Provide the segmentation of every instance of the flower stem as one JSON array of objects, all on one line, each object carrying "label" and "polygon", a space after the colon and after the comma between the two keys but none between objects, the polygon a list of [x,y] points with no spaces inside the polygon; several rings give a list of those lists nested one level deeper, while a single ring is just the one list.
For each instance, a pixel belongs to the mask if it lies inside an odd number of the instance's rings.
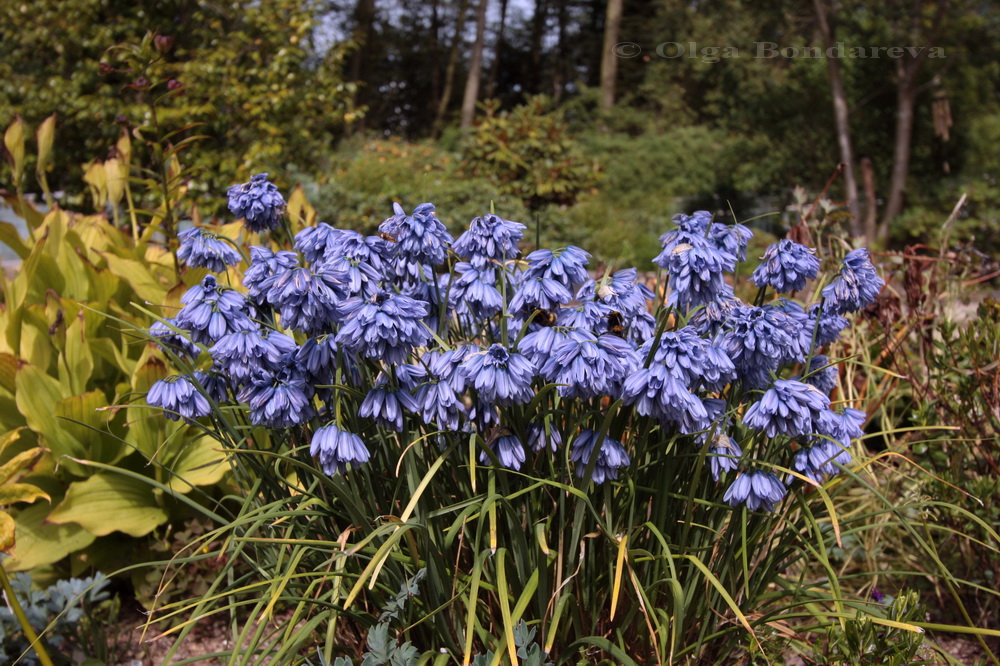
[{"label": "flower stem", "polygon": [[0,565],[0,584],[7,599],[8,604],[35,652],[42,666],[54,666],[44,647],[27,618],[11,585],[6,570]]}]

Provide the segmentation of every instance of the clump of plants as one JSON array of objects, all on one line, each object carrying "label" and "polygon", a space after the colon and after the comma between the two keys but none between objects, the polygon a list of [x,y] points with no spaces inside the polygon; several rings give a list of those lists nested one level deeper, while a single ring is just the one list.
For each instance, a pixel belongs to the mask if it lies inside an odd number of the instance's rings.
[{"label": "clump of plants", "polygon": [[[246,494],[240,519],[205,536],[204,543],[229,535],[218,555],[250,565],[225,568],[204,597],[160,607],[152,623],[247,607],[233,644],[273,659],[362,657],[366,633],[378,625],[378,645],[403,646],[469,663],[477,652],[518,661],[517,625],[523,620],[556,663],[599,654],[623,663],[729,659],[766,649],[760,640],[778,623],[822,615],[808,632],[869,615],[862,580],[839,581],[828,554],[855,525],[836,516],[834,502],[854,478],[852,451],[868,417],[839,397],[840,363],[822,353],[851,323],[847,317],[872,303],[883,286],[866,250],[844,247],[830,258],[788,238],[771,245],[749,279],[758,288],[751,302],[738,298],[726,276],[737,272],[753,232],[741,225],[720,225],[706,211],[677,216],[654,261],[661,278],[653,288],[642,283],[635,268],[589,273],[589,253],[575,246],[520,254],[525,225],[486,212],[454,239],[427,203],[408,213],[397,203],[374,237],[320,223],[291,235],[279,191],[262,175],[229,190],[229,209],[265,241],[244,256],[234,244],[202,227],[184,233],[179,255],[191,267],[213,271],[181,297],[181,309],[150,331],[178,372],[153,384],[146,401],[175,420],[199,425],[227,451]],[[426,571],[425,592],[398,609],[398,626],[391,632],[367,610],[386,606],[419,571]],[[280,605],[289,618],[275,627],[265,622]],[[194,623],[190,620],[163,632],[183,637]],[[242,265],[242,285],[226,278]]]}]

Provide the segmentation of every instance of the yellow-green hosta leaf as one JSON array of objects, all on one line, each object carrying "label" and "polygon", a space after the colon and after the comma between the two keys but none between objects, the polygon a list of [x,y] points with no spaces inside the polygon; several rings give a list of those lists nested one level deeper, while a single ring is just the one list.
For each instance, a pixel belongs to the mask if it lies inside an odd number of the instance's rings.
[{"label": "yellow-green hosta leaf", "polygon": [[152,272],[150,266],[140,261],[119,257],[109,252],[103,255],[107,262],[109,270],[118,277],[126,281],[132,288],[140,299],[146,302],[157,305],[163,303],[168,288]]},{"label": "yellow-green hosta leaf", "polygon": [[0,505],[8,505],[23,502],[32,503],[36,500],[42,498],[47,500],[51,500],[50,496],[41,489],[31,484],[17,483],[5,483],[0,485]]},{"label": "yellow-green hosta leaf", "polygon": [[10,248],[23,260],[30,254],[30,248],[22,238],[16,227],[12,224],[8,222],[0,222],[0,242],[6,245]]},{"label": "yellow-green hosta leaf", "polygon": [[179,445],[184,447],[172,462],[171,467],[173,474],[167,484],[171,489],[181,493],[186,493],[196,486],[210,485],[220,481],[231,468],[227,457],[219,441],[208,435],[192,441],[178,437]]},{"label": "yellow-green hosta leaf", "polygon": [[5,568],[9,571],[26,571],[61,560],[69,554],[84,549],[94,541],[95,537],[76,523],[61,525],[45,522],[51,508],[46,504],[38,504],[19,511],[15,517],[17,532],[17,549],[14,557],[5,561]]},{"label": "yellow-green hosta leaf", "polygon": [[94,536],[103,536],[115,531],[120,531],[135,537],[144,536],[168,519],[167,512],[157,503],[152,486],[140,480],[108,472],[101,472],[83,481],[71,484],[63,500],[48,517],[48,521],[57,524],[77,523]]},{"label": "yellow-green hosta leaf", "polygon": [[36,165],[36,172],[40,175],[44,173],[48,165],[51,154],[55,133],[56,114],[54,113],[43,121],[36,132],[38,148],[38,157]]},{"label": "yellow-green hosta leaf", "polygon": [[15,544],[15,537],[16,525],[14,520],[9,514],[4,511],[0,511],[0,552],[8,555],[12,555]]},{"label": "yellow-green hosta leaf", "polygon": [[42,435],[45,445],[50,449],[57,460],[65,455],[81,457],[84,453],[76,439],[68,434],[56,416],[58,403],[66,396],[63,388],[57,380],[33,365],[28,364],[21,367],[16,374],[16,403],[19,411],[25,418],[30,429]]},{"label": "yellow-green hosta leaf", "polygon": [[25,147],[24,132],[24,126],[22,118],[18,115],[10,125],[6,131],[4,137],[4,142],[13,171],[15,189],[19,186],[24,166]]},{"label": "yellow-green hosta leaf", "polygon": [[[35,447],[16,455],[0,467],[0,484],[4,484],[21,472],[26,468],[31,466],[46,450],[41,447]],[[13,431],[19,434],[19,430]]]},{"label": "yellow-green hosta leaf", "polygon": [[60,374],[66,374],[64,384],[68,384],[74,394],[84,393],[94,368],[94,362],[93,355],[85,335],[85,320],[82,310],[72,321],[66,329],[66,341],[59,368]]},{"label": "yellow-green hosta leaf", "polygon": [[9,431],[0,436],[0,455],[7,447],[20,439],[22,428],[17,428]]},{"label": "yellow-green hosta leaf", "polygon": [[12,393],[15,391],[15,378],[19,363],[15,355],[8,353],[0,353],[0,387]]}]

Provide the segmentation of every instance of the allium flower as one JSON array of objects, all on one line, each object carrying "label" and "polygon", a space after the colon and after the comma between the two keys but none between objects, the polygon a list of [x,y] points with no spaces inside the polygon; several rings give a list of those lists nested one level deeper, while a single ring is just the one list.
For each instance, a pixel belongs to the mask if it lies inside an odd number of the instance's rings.
[{"label": "allium flower", "polygon": [[773,473],[759,470],[752,470],[737,477],[726,491],[723,499],[732,507],[745,503],[748,509],[753,510],[761,509],[772,512],[774,504],[780,501],[785,495],[785,487]]},{"label": "allium flower", "polygon": [[674,331],[663,332],[658,339],[650,339],[639,348],[640,358],[647,359],[655,344],[656,350],[651,364],[661,365],[687,388],[693,388],[699,384],[712,391],[720,390],[735,378],[735,367],[725,351],[701,337],[693,327],[687,326]]},{"label": "allium flower", "polygon": [[[824,475],[836,475],[840,470],[832,463],[841,457],[841,450],[837,445],[830,442],[820,442],[806,448],[798,450],[793,458],[792,469],[813,481],[821,484]],[[796,477],[788,475],[787,483],[791,483]],[[846,462],[851,461],[848,453]]]},{"label": "allium flower", "polygon": [[402,385],[412,391],[417,410],[426,424],[436,424],[439,429],[449,431],[459,431],[459,417],[467,414],[467,409],[460,396],[464,391],[464,378],[456,391],[456,366],[453,361],[456,356],[455,351],[428,351],[422,355],[420,364],[412,365],[402,365],[397,368],[397,377]]},{"label": "allium flower", "polygon": [[251,246],[250,251],[251,263],[244,275],[243,283],[248,290],[248,295],[252,301],[261,306],[266,303],[266,295],[274,281],[282,274],[298,266],[299,258],[296,253],[288,251],[280,251],[276,253],[267,248],[259,246]]},{"label": "allium flower", "polygon": [[[629,455],[621,443],[605,435],[593,470],[591,480],[597,484],[601,484],[608,479],[617,480],[619,470],[628,466],[631,462]],[[583,478],[600,435],[597,431],[586,429],[580,432],[573,441],[571,446],[570,459],[575,465],[575,473],[577,477]]]},{"label": "allium flower", "polygon": [[511,300],[509,308],[511,312],[515,312],[527,316],[536,309],[551,310],[568,303],[572,300],[572,295],[562,283],[554,279],[546,277],[528,277],[523,272],[519,278],[517,290]]},{"label": "allium flower", "polygon": [[712,219],[712,214],[704,210],[695,212],[691,215],[679,214],[674,216],[673,222],[677,225],[677,229],[668,231],[661,235],[659,239],[663,250],[653,261],[658,265],[665,267],[671,254],[678,245],[685,244],[694,244],[705,238]]},{"label": "allium flower", "polygon": [[311,264],[321,261],[328,254],[328,250],[339,247],[339,243],[343,235],[347,233],[356,233],[338,229],[326,223],[321,222],[313,226],[304,228],[295,235],[294,248],[301,253],[304,259]]},{"label": "allium flower", "polygon": [[558,326],[549,327],[542,326],[526,334],[518,341],[517,346],[518,351],[531,361],[536,368],[542,368],[546,363],[553,352],[561,344],[572,338],[587,339],[592,338],[591,334],[579,331],[577,329]]},{"label": "allium flower", "polygon": [[214,364],[209,373],[197,371],[194,374],[195,381],[202,386],[209,397],[217,402],[226,402],[229,396],[228,391],[228,381],[223,369]]},{"label": "allium flower", "polygon": [[469,385],[475,388],[480,398],[487,402],[507,406],[530,402],[534,395],[531,385],[535,370],[531,362],[521,354],[511,352],[501,344],[497,343],[490,346],[487,350],[469,355],[461,364],[460,371],[467,380]]},{"label": "allium flower", "polygon": [[501,310],[503,303],[501,292],[496,288],[496,268],[483,266],[479,268],[468,262],[458,262],[455,266],[455,276],[448,295],[450,307],[455,311],[461,314],[469,314],[477,319],[485,319],[491,317]]},{"label": "allium flower", "polygon": [[776,380],[773,386],[765,392],[761,400],[748,408],[743,419],[745,425],[766,433],[771,439],[781,433],[792,437],[809,434],[815,431],[815,424],[824,410],[828,410],[830,403],[829,398],[813,386],[794,380]]},{"label": "allium flower", "polygon": [[770,286],[780,293],[799,291],[805,288],[807,281],[816,277],[820,266],[815,250],[788,239],[784,239],[766,249],[762,262],[754,271],[751,280],[759,287]]},{"label": "allium flower", "polygon": [[328,332],[334,323],[340,320],[339,304],[346,295],[346,276],[325,266],[309,268],[296,268],[282,273],[272,282],[267,294],[267,300],[280,313],[282,326],[310,334]]},{"label": "allium flower", "polygon": [[613,335],[603,335],[596,337],[575,336],[556,347],[539,373],[548,381],[562,385],[557,389],[561,396],[587,399],[603,395],[616,395],[622,381],[639,366],[639,359],[631,344]]},{"label": "allium flower", "polygon": [[835,364],[831,364],[829,359],[823,355],[816,355],[811,359],[804,378],[800,380],[816,387],[826,395],[829,395],[836,387],[839,376],[838,366]]},{"label": "allium flower", "polygon": [[263,373],[256,375],[238,395],[239,401],[248,403],[250,410],[250,419],[254,424],[276,428],[286,428],[303,423],[315,414],[312,403],[313,389],[302,372],[293,365],[293,359],[290,354],[286,359],[286,365],[275,373]]},{"label": "allium flower", "polygon": [[[815,322],[818,316],[818,329],[815,335],[815,344],[817,348],[831,344],[840,338],[840,332],[850,325],[847,319],[835,313],[828,310],[820,310],[821,305],[817,303],[809,307],[808,312],[811,322]],[[815,324],[811,323],[809,333],[811,337]]]},{"label": "allium flower", "polygon": [[734,471],[738,468],[743,452],[734,439],[724,433],[720,433],[715,435],[707,453],[711,472],[714,480],[718,482],[722,474]]},{"label": "allium flower", "polygon": [[708,414],[702,401],[687,388],[682,380],[678,379],[666,365],[656,363],[647,368],[640,368],[629,375],[625,380],[620,394],[626,404],[634,404],[639,414],[656,418],[662,422],[676,424],[682,432],[691,433],[704,429],[710,424]]},{"label": "allium flower", "polygon": [[736,308],[748,305],[736,296],[733,289],[728,283],[714,299],[695,311],[689,320],[689,324],[695,328],[701,335],[714,334],[719,330]]},{"label": "allium flower", "polygon": [[745,261],[747,248],[749,240],[753,238],[753,232],[745,226],[737,223],[732,225],[713,223],[710,229],[710,236],[719,248],[737,257],[738,261]]},{"label": "allium flower", "polygon": [[390,364],[403,363],[413,348],[426,345],[432,337],[423,320],[428,314],[428,305],[402,295],[381,291],[369,299],[350,298],[341,305],[345,316],[344,323],[337,337],[337,342],[352,351],[371,359],[380,359]]},{"label": "allium flower", "polygon": [[829,409],[822,412],[817,420],[815,433],[826,437],[822,438],[814,438],[818,441],[833,444],[832,440],[840,444],[839,450],[842,457],[838,457],[837,461],[846,464],[850,462],[851,458],[848,451],[852,440],[862,437],[864,433],[863,426],[867,419],[867,414],[860,410],[847,408],[840,414]]},{"label": "allium flower", "polygon": [[812,321],[799,303],[783,297],[762,306],[765,311],[779,314],[775,321],[781,324],[793,343],[785,349],[783,354],[778,360],[780,365],[793,362],[803,362],[811,349],[812,341]]},{"label": "allium flower", "polygon": [[285,356],[296,349],[294,341],[286,335],[256,326],[250,329],[234,331],[222,337],[209,351],[215,363],[228,374],[237,385],[245,384],[253,375],[263,372],[271,373],[278,370]]},{"label": "allium flower", "polygon": [[174,319],[168,319],[164,322],[157,321],[150,327],[149,334],[155,343],[164,351],[169,350],[178,355],[184,355],[195,358],[199,355],[199,347],[183,334],[172,329],[179,327]]},{"label": "allium flower", "polygon": [[476,267],[484,267],[493,262],[502,262],[519,256],[518,244],[523,236],[526,226],[517,222],[505,220],[494,214],[473,218],[468,230],[455,240],[452,247],[457,255],[466,259]]},{"label": "allium flower", "polygon": [[363,441],[356,435],[341,429],[332,424],[320,428],[315,431],[310,442],[310,455],[319,460],[323,470],[327,475],[342,474],[353,468],[356,469],[369,460],[370,454]]},{"label": "allium flower", "polygon": [[184,262],[192,268],[203,267],[213,272],[224,272],[227,266],[233,266],[240,262],[241,257],[238,251],[229,243],[216,234],[197,227],[192,227],[177,234],[180,244],[177,254],[177,259]]},{"label": "allium flower", "polygon": [[735,255],[712,245],[704,238],[691,238],[692,242],[677,244],[668,254],[664,252],[656,260],[659,265],[667,270],[669,279],[670,293],[668,299],[668,304],[686,309],[710,303],[725,291],[724,272],[735,270],[737,260]]},{"label": "allium flower", "polygon": [[770,372],[776,369],[780,360],[802,354],[799,339],[788,331],[793,328],[784,312],[748,306],[738,306],[731,311],[725,322],[725,331],[722,342],[744,384],[749,388],[760,389],[767,385]]},{"label": "allium flower", "polygon": [[172,375],[156,382],[151,386],[146,398],[148,405],[163,408],[166,418],[177,421],[182,417],[186,420],[207,416],[211,410],[208,400],[192,383],[188,377],[184,376]]},{"label": "allium flower", "polygon": [[[508,469],[519,470],[526,459],[523,445],[518,437],[506,429],[500,429],[501,435],[492,437],[487,443],[503,467]],[[487,463],[489,458],[485,451],[481,451],[479,459],[481,463]]]},{"label": "allium flower", "polygon": [[196,343],[210,345],[228,333],[235,331],[252,329],[257,326],[248,315],[249,306],[243,295],[233,289],[219,286],[214,276],[208,274],[201,283],[190,288],[181,298],[182,307],[175,320],[178,327],[191,332],[191,340]]},{"label": "allium flower", "polygon": [[333,382],[336,365],[337,355],[336,339],[334,334],[323,334],[308,339],[295,351],[294,363],[297,368],[306,373],[311,384],[329,384]]},{"label": "allium flower", "polygon": [[407,216],[399,203],[393,203],[394,215],[387,219],[379,226],[379,232],[396,243],[396,256],[395,271],[397,276],[406,280],[423,279],[422,266],[436,266],[444,263],[452,238],[443,223],[436,217],[434,205],[429,203],[420,204],[414,210],[412,216]]},{"label": "allium flower", "polygon": [[284,213],[286,205],[285,201],[274,185],[267,180],[267,173],[253,175],[250,182],[230,187],[227,192],[229,200],[229,210],[238,218],[244,218],[246,227],[250,232],[259,232],[276,228],[280,223],[280,216]]},{"label": "allium flower", "polygon": [[388,387],[388,383],[383,375],[376,383],[375,387],[368,392],[359,410],[359,416],[367,418],[372,418],[385,427],[401,432],[403,428],[403,418],[404,410],[413,413],[417,412],[418,406],[415,400],[407,391],[400,389],[393,390]]},{"label": "allium flower", "polygon": [[550,424],[547,432],[544,424],[532,424],[528,426],[527,436],[529,448],[534,452],[538,452],[546,448],[550,448],[554,453],[562,444],[562,437],[558,429],[552,424]]},{"label": "allium flower", "polygon": [[544,249],[536,250],[526,257],[528,265],[523,274],[524,279],[535,278],[544,278],[558,282],[569,291],[573,291],[576,286],[581,284],[589,278],[585,267],[589,262],[591,255],[578,247],[568,246],[554,251]]},{"label": "allium flower", "polygon": [[846,255],[840,273],[830,284],[823,288],[822,293],[825,308],[837,314],[856,312],[873,303],[885,283],[877,274],[867,249],[861,248],[851,251]]}]

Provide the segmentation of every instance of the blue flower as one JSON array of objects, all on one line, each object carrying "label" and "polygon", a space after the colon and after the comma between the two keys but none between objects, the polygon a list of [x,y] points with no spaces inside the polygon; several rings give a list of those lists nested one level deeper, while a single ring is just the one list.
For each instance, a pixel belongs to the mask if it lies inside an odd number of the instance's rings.
[{"label": "blue flower", "polygon": [[793,362],[803,362],[811,349],[812,341],[812,321],[800,304],[782,297],[763,306],[763,310],[780,315],[775,320],[782,327],[792,341],[791,345],[784,349],[782,356],[778,360],[780,365]]},{"label": "blue flower", "polygon": [[464,378],[459,385],[455,376],[458,375],[454,361],[456,355],[454,351],[428,351],[422,355],[420,365],[402,365],[397,368],[397,377],[402,385],[412,391],[417,412],[421,415],[425,424],[436,424],[440,430],[451,431],[459,431],[459,417],[467,414],[467,409],[461,398],[464,388]]},{"label": "blue flower", "polygon": [[736,256],[711,244],[705,238],[695,237],[689,242],[676,244],[668,254],[666,250],[655,260],[659,265],[667,270],[670,290],[668,304],[684,309],[688,309],[713,302],[721,294],[725,292],[725,283],[723,273],[734,271],[737,261]]},{"label": "blue flower", "polygon": [[304,259],[311,264],[321,261],[329,253],[334,253],[339,246],[342,236],[347,233],[354,233],[336,228],[326,223],[321,222],[313,226],[304,228],[295,235],[294,248],[301,253]]},{"label": "blue flower", "polygon": [[773,386],[765,392],[761,400],[748,408],[743,419],[745,425],[765,433],[772,438],[782,434],[792,437],[813,433],[821,413],[828,410],[830,403],[829,398],[813,386],[794,380],[776,380]]},{"label": "blue flower", "polygon": [[769,382],[770,372],[776,370],[780,360],[801,355],[800,337],[789,332],[794,327],[784,312],[748,306],[738,306],[731,311],[726,321],[722,342],[745,386],[754,389],[764,388]]},{"label": "blue flower", "polygon": [[839,372],[837,364],[831,364],[829,359],[823,355],[816,355],[811,359],[805,375],[802,381],[814,386],[828,396],[836,387],[839,377]]},{"label": "blue flower", "polygon": [[496,270],[492,267],[476,267],[468,262],[459,262],[455,264],[455,277],[448,292],[449,304],[454,311],[460,314],[468,314],[477,319],[485,319],[491,317],[501,310],[503,303],[501,292],[496,288]]},{"label": "blue flower", "polygon": [[238,218],[244,218],[246,228],[252,232],[259,232],[276,228],[280,223],[280,217],[284,213],[286,205],[285,201],[274,185],[267,180],[267,173],[253,175],[250,182],[230,187],[227,192],[229,210]]},{"label": "blue flower", "polygon": [[[808,312],[811,321],[809,334],[812,335],[812,329],[818,326],[815,336],[815,344],[817,348],[830,344],[839,339],[841,331],[845,329],[850,325],[848,319],[828,310],[820,310],[821,304],[817,303],[809,307]],[[815,323],[818,316],[818,324]]]},{"label": "blue flower", "polygon": [[330,424],[316,430],[313,434],[310,444],[310,455],[319,460],[324,473],[331,476],[335,474],[342,474],[353,468],[358,468],[369,460],[370,454],[361,438],[334,425]]},{"label": "blue flower", "polygon": [[308,268],[296,268],[282,273],[272,282],[267,294],[267,300],[280,314],[282,326],[310,334],[316,334],[330,331],[332,325],[340,320],[339,304],[346,294],[345,275],[326,266]]},{"label": "blue flower", "polygon": [[759,287],[771,286],[780,293],[804,290],[809,279],[813,279],[817,276],[820,264],[814,249],[805,246],[788,239],[784,239],[766,249],[762,262],[754,271],[751,280]]},{"label": "blue flower", "polygon": [[780,501],[785,495],[785,487],[773,473],[759,470],[752,470],[738,476],[726,491],[723,499],[732,507],[745,503],[748,509],[753,510],[761,509],[772,512],[774,504]]},{"label": "blue flower", "polygon": [[367,358],[382,360],[390,364],[403,363],[414,347],[425,346],[432,338],[423,320],[428,314],[428,305],[402,295],[381,291],[369,299],[351,298],[343,303],[342,308],[345,316],[344,323],[337,337],[337,341],[346,348]]},{"label": "blue flower", "polygon": [[623,380],[639,366],[639,359],[631,344],[613,335],[603,335],[595,337],[574,336],[555,348],[539,373],[549,382],[562,385],[557,389],[561,396],[587,399],[604,395],[616,395]]},{"label": "blue flower", "polygon": [[511,352],[501,344],[497,343],[490,346],[487,350],[469,355],[460,366],[460,371],[482,399],[489,403],[508,406],[530,402],[534,395],[531,384],[536,369],[524,355]]},{"label": "blue flower", "polygon": [[253,245],[250,249],[251,263],[244,275],[243,283],[248,290],[248,295],[253,302],[262,306],[266,303],[266,295],[274,281],[282,274],[299,265],[299,258],[296,253],[288,251],[280,251],[276,253],[267,248]]},{"label": "blue flower", "polygon": [[192,227],[177,234],[180,244],[177,254],[177,259],[184,262],[192,268],[203,267],[214,272],[224,272],[227,266],[232,266],[238,264],[241,258],[239,252],[227,241],[221,240],[221,236],[197,227]]},{"label": "blue flower", "polygon": [[852,251],[846,255],[839,275],[828,285],[822,289],[824,307],[837,314],[856,312],[873,303],[880,292],[885,283],[877,274],[867,249],[861,248]]},{"label": "blue flower", "polygon": [[735,367],[723,348],[717,347],[699,335],[693,327],[687,326],[674,331],[663,332],[658,339],[650,339],[640,347],[639,353],[642,358],[647,358],[655,345],[656,351],[652,359],[652,363],[663,367],[687,388],[694,388],[700,385],[712,391],[719,391],[735,378]]},{"label": "blue flower", "polygon": [[[591,480],[598,485],[609,479],[617,481],[619,470],[628,466],[631,462],[630,457],[624,447],[620,442],[605,435],[593,470]],[[600,435],[596,430],[584,429],[576,437],[571,444],[570,458],[575,464],[576,477],[583,478]]]},{"label": "blue flower", "polygon": [[711,472],[713,479],[717,482],[724,473],[734,471],[738,468],[740,459],[744,453],[733,438],[723,433],[715,434],[707,453]]},{"label": "blue flower", "polygon": [[573,291],[575,287],[585,282],[589,278],[586,268],[592,255],[577,247],[571,245],[554,251],[545,249],[536,250],[528,255],[526,259],[528,266],[523,273],[524,279],[543,278],[556,281],[563,285],[568,291]]},{"label": "blue flower", "polygon": [[279,369],[282,359],[289,353],[295,351],[296,346],[293,340],[284,334],[256,327],[232,332],[222,337],[209,351],[216,364],[226,372],[238,386],[244,384],[254,375],[263,372],[271,373]]},{"label": "blue flower", "polygon": [[334,334],[322,334],[317,336],[306,339],[300,347],[295,351],[294,364],[308,376],[311,384],[333,384],[338,351]]},{"label": "blue flower", "polygon": [[146,398],[147,402],[150,406],[163,408],[166,418],[177,421],[182,417],[186,420],[207,416],[211,410],[208,400],[195,386],[191,381],[189,377],[173,375],[156,382],[151,386]]},{"label": "blue flower", "polygon": [[[526,459],[523,445],[518,437],[505,428],[499,428],[490,438],[487,444],[499,461],[502,466],[508,469],[519,470]],[[489,458],[485,451],[481,451],[479,459],[481,463],[487,463]]]},{"label": "blue flower", "polygon": [[705,240],[713,215],[707,211],[697,211],[691,215],[679,214],[674,216],[673,222],[677,225],[677,229],[668,231],[661,235],[659,239],[663,250],[653,261],[661,267],[666,267],[670,257],[676,247],[682,244],[695,244]]},{"label": "blue flower", "polygon": [[195,381],[202,386],[206,394],[212,399],[218,403],[226,402],[229,397],[228,389],[229,385],[228,380],[223,369],[214,364],[209,372],[196,371],[194,374]]},{"label": "blue flower", "polygon": [[838,456],[836,461],[846,465],[852,460],[849,451],[852,439],[858,439],[864,434],[863,426],[867,419],[867,414],[861,410],[846,408],[841,414],[828,409],[822,412],[817,420],[815,433],[822,436],[813,439],[818,442],[830,444],[838,448]]},{"label": "blue flower", "polygon": [[572,338],[588,339],[593,336],[588,333],[581,332],[576,329],[557,326],[550,327],[541,326],[526,334],[518,341],[517,346],[518,351],[531,361],[536,368],[542,368],[546,363],[553,352],[558,346]]},{"label": "blue flower", "polygon": [[554,424],[545,425],[541,424],[532,424],[528,426],[527,435],[528,444],[532,451],[537,452],[549,447],[554,453],[562,443],[562,437],[559,431]]},{"label": "blue flower", "polygon": [[248,314],[249,306],[243,295],[233,289],[219,286],[214,276],[208,274],[201,283],[190,288],[181,298],[182,307],[175,319],[177,326],[190,332],[192,341],[200,344],[211,345],[230,332],[257,327]]},{"label": "blue flower", "polygon": [[372,418],[382,425],[398,432],[402,432],[404,410],[413,413],[417,412],[418,406],[415,400],[407,391],[400,389],[390,389],[386,379],[383,375],[367,394],[359,410],[359,416],[366,418]]},{"label": "blue flower", "polygon": [[478,268],[484,267],[493,262],[502,262],[519,256],[518,244],[523,236],[526,226],[517,222],[505,220],[494,214],[473,218],[468,230],[454,242],[452,248],[458,256],[466,259]]},{"label": "blue flower", "polygon": [[634,404],[639,414],[656,418],[662,422],[676,424],[682,432],[691,433],[704,429],[710,424],[709,417],[702,400],[689,391],[683,382],[674,375],[667,366],[658,363],[646,368],[641,368],[630,374],[624,382],[621,395],[626,404]]},{"label": "blue flower", "polygon": [[198,346],[182,333],[174,329],[179,327],[174,319],[168,319],[163,322],[157,321],[150,327],[149,335],[161,350],[172,352],[179,356],[187,356],[191,358],[197,358],[199,351]]},{"label": "blue flower", "polygon": [[734,310],[739,307],[748,305],[736,296],[733,289],[730,285],[726,284],[713,300],[707,303],[702,307],[695,310],[689,320],[689,324],[695,328],[702,335],[717,333]]},{"label": "blue flower", "polygon": [[407,216],[399,203],[393,203],[394,215],[383,222],[379,227],[379,232],[396,244],[395,274],[407,281],[423,279],[423,265],[436,266],[444,263],[452,238],[443,223],[436,217],[434,205],[429,203],[420,204],[414,210],[412,216]]},{"label": "blue flower", "polygon": [[717,223],[712,223],[710,229],[710,236],[718,248],[737,257],[738,261],[745,261],[747,247],[754,234],[749,228],[741,224],[728,225]]},{"label": "blue flower", "polygon": [[[836,475],[840,470],[832,463],[840,457],[841,451],[837,445],[830,442],[821,442],[799,450],[795,454],[793,458],[792,469],[813,481],[821,484],[825,475]],[[796,477],[788,475],[787,483],[791,483]],[[851,458],[848,454],[848,463]]]},{"label": "blue flower", "polygon": [[314,415],[312,400],[313,388],[306,380],[305,375],[293,365],[293,360],[290,354],[286,359],[288,363],[276,373],[263,373],[256,375],[238,395],[239,401],[248,403],[250,410],[250,419],[253,424],[277,428],[286,428],[304,423]]},{"label": "blue flower", "polygon": [[523,272],[519,277],[518,288],[511,300],[509,308],[511,312],[518,313],[526,317],[536,309],[551,310],[568,303],[572,300],[572,295],[562,283],[554,279],[546,277],[527,277]]}]

